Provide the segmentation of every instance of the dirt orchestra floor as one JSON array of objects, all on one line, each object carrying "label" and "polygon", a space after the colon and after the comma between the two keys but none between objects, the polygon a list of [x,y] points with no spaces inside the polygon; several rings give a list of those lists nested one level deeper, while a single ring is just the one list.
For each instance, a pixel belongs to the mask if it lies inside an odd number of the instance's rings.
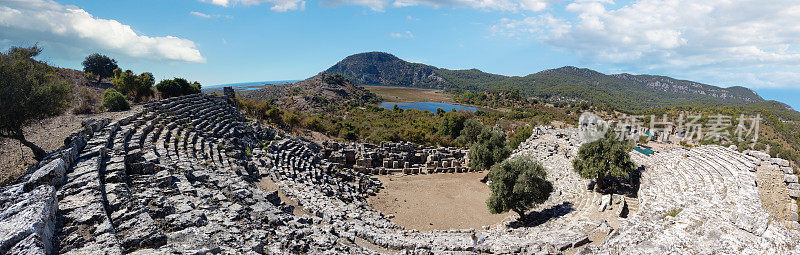
[{"label": "dirt orchestra floor", "polygon": [[409,229],[416,229],[422,231],[437,229],[454,229],[472,228],[479,229],[483,226],[492,225],[500,222],[511,214],[490,214],[485,203],[490,194],[489,186],[479,181],[485,176],[487,172],[471,173],[433,174],[394,176],[377,176],[383,183],[385,188],[369,199],[369,203],[373,208],[382,212],[386,215],[394,215],[393,222]]}]

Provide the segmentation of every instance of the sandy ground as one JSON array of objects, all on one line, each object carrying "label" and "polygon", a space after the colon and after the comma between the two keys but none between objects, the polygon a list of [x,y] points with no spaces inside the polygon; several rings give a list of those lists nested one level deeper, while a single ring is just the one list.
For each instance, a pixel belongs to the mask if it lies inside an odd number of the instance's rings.
[{"label": "sandy ground", "polygon": [[[47,152],[51,152],[63,146],[63,141],[67,136],[81,127],[81,123],[84,119],[91,118],[99,119],[104,118],[119,119],[128,115],[130,111],[118,112],[105,112],[94,114],[73,115],[70,111],[66,111],[64,114],[36,122],[24,128],[26,139],[39,146]],[[32,151],[29,148],[22,145],[17,140],[9,139],[0,139],[0,184],[5,184],[15,180],[37,162],[33,159]],[[131,110],[138,110],[142,106],[134,106]]]},{"label": "sandy ground", "polygon": [[440,90],[397,87],[381,86],[362,86],[365,88],[381,97],[386,101],[395,102],[423,102],[427,101],[431,102],[454,103],[454,101]]},{"label": "sandy ground", "polygon": [[788,204],[794,202],[788,195],[788,191],[785,184],[783,183],[784,175],[780,170],[776,168],[760,166],[756,172],[757,181],[757,185],[759,189],[759,195],[761,199],[763,208],[770,213],[770,220],[775,221],[782,222],[787,219],[791,211],[789,209]]},{"label": "sandy ground", "polygon": [[266,192],[278,191],[278,195],[281,201],[294,207],[293,214],[296,216],[308,215],[312,215],[304,207],[298,205],[298,203],[286,196],[270,178],[266,177],[260,179],[256,185],[263,190],[268,191]]},{"label": "sandy ground", "polygon": [[500,222],[512,213],[498,214],[490,214],[485,203],[490,194],[489,187],[480,181],[487,172],[480,173],[465,173],[395,176],[377,176],[383,183],[385,188],[368,200],[371,206],[387,215],[395,215],[392,221],[409,229],[416,229],[422,231],[437,229],[468,228],[480,229],[482,226],[493,225]]}]

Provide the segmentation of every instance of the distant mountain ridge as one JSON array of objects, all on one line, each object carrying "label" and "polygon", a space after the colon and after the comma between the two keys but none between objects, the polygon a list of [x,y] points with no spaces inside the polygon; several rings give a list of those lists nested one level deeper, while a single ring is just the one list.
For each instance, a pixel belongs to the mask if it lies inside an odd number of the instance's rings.
[{"label": "distant mountain ridge", "polygon": [[548,98],[559,97],[599,102],[611,105],[620,109],[635,110],[657,107],[683,105],[725,105],[742,104],[765,101],[757,93],[747,88],[737,86],[726,88],[663,76],[649,75],[614,74],[608,75],[589,69],[570,66],[546,70],[524,76],[507,76],[483,72],[477,69],[459,70],[451,70],[418,63],[410,63],[388,53],[380,52],[368,52],[348,56],[325,71],[326,73],[342,75],[357,84],[366,85],[383,85],[441,89],[452,88],[475,90],[504,89],[518,89],[528,95]]}]

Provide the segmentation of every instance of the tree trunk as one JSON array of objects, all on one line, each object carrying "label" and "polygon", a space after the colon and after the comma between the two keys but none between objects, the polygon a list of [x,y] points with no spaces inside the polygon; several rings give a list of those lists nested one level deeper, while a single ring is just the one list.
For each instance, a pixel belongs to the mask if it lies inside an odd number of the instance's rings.
[{"label": "tree trunk", "polygon": [[525,213],[525,212],[520,210],[514,209],[512,210],[517,213],[518,213],[520,217],[519,220],[521,222],[526,222]]},{"label": "tree trunk", "polygon": [[595,185],[595,191],[599,193],[601,193],[604,187],[604,176],[602,175],[598,175]]},{"label": "tree trunk", "polygon": [[20,130],[16,135],[11,138],[18,140],[24,145],[30,148],[32,151],[34,155],[34,159],[38,161],[43,159],[46,155],[46,153],[43,149],[31,142],[26,140],[24,136]]}]

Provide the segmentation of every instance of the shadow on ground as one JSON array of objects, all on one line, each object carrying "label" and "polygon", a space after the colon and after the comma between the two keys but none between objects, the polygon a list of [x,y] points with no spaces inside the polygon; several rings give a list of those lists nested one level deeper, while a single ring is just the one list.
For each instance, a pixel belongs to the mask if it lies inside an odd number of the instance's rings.
[{"label": "shadow on ground", "polygon": [[572,202],[566,201],[562,203],[543,210],[538,212],[532,212],[524,216],[524,220],[519,220],[508,223],[508,228],[532,227],[536,227],[550,220],[558,218],[568,214],[575,210],[573,206]]}]

